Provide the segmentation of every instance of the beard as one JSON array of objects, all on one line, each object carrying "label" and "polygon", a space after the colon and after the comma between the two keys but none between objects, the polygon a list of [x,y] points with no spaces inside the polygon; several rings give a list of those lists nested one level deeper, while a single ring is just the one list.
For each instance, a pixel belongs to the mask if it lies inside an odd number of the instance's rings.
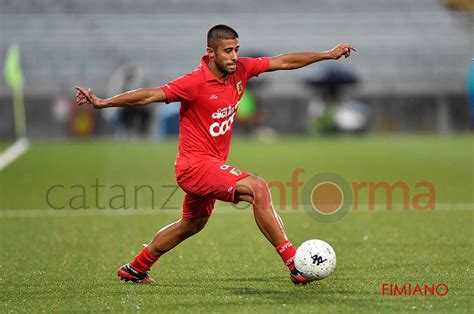
[{"label": "beard", "polygon": [[[216,64],[220,71],[221,71],[226,74],[232,74],[236,72],[236,66],[234,70],[229,70],[228,67],[231,64],[226,64],[222,62],[218,61],[217,60]],[[237,64],[235,63],[234,63],[235,65]]]}]

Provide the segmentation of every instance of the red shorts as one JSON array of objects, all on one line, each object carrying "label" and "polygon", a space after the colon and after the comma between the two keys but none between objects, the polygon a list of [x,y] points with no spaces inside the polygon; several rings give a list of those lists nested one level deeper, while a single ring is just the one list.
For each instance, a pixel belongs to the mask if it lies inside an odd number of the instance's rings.
[{"label": "red shorts", "polygon": [[235,188],[236,182],[248,176],[248,173],[232,166],[226,165],[222,162],[217,160],[193,161],[183,158],[177,158],[175,165],[176,179],[178,184],[186,193],[183,203],[182,218],[186,220],[191,220],[202,217],[211,215],[216,200],[237,203],[235,192]]}]

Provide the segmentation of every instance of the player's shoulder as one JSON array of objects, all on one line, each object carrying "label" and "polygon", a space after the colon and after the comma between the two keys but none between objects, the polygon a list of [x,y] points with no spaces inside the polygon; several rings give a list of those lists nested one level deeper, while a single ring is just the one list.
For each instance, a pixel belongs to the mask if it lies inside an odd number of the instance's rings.
[{"label": "player's shoulder", "polygon": [[243,64],[245,64],[259,62],[263,61],[263,60],[268,57],[239,57],[237,60],[237,62],[239,62]]},{"label": "player's shoulder", "polygon": [[202,84],[205,80],[205,74],[202,65],[201,65],[197,67],[193,70],[193,71],[187,74],[186,74],[189,80],[192,80],[196,86],[198,86]]},{"label": "player's shoulder", "polygon": [[246,71],[251,71],[251,69],[258,67],[265,63],[265,61],[266,57],[239,57],[237,60],[238,66]]},{"label": "player's shoulder", "polygon": [[203,71],[201,67],[202,66],[199,66],[192,71],[184,75],[185,76],[190,79],[195,80],[199,80],[203,79],[204,75]]},{"label": "player's shoulder", "polygon": [[200,84],[200,82],[204,81],[204,76],[201,69],[200,70],[199,67],[190,72],[185,74],[178,78],[176,79],[178,80],[184,83],[184,82],[190,85],[196,85],[196,86]]},{"label": "player's shoulder", "polygon": [[246,57],[240,57],[237,59],[237,63],[239,63],[243,65],[245,65],[253,61],[254,58]]},{"label": "player's shoulder", "polygon": [[247,73],[252,66],[253,62],[253,58],[247,57],[239,57],[237,60],[237,69],[238,73]]}]

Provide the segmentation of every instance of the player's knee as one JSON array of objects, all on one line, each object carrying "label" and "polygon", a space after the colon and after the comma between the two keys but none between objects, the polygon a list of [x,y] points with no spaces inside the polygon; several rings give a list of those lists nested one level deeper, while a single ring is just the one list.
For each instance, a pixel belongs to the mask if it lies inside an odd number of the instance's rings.
[{"label": "player's knee", "polygon": [[189,221],[181,221],[181,229],[183,237],[189,237],[197,233],[203,229],[207,222],[208,217],[204,218],[200,218],[195,220]]},{"label": "player's knee", "polygon": [[238,201],[245,201],[250,203],[254,205],[259,204],[266,206],[269,201],[271,201],[269,187],[265,180],[256,176],[252,176],[245,179],[245,181],[242,185],[238,187],[239,194],[237,196]]},{"label": "player's knee", "polygon": [[254,198],[256,201],[269,199],[268,198],[270,194],[269,189],[269,187],[265,180],[259,177],[254,178],[252,186]]},{"label": "player's knee", "polygon": [[195,221],[192,226],[192,230],[193,234],[197,233],[202,230],[205,226],[207,222],[207,219],[199,219]]}]

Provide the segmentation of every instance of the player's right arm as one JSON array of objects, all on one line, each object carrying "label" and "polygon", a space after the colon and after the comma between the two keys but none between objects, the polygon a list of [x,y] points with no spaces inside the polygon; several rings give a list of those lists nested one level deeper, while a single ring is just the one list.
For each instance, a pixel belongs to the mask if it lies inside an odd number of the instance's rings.
[{"label": "player's right arm", "polygon": [[77,94],[76,92],[76,102],[78,105],[89,104],[96,108],[116,107],[129,106],[141,106],[156,102],[167,102],[167,97],[162,88],[141,88],[120,94],[107,99],[103,99],[96,96],[91,89],[86,89],[76,85]]}]

